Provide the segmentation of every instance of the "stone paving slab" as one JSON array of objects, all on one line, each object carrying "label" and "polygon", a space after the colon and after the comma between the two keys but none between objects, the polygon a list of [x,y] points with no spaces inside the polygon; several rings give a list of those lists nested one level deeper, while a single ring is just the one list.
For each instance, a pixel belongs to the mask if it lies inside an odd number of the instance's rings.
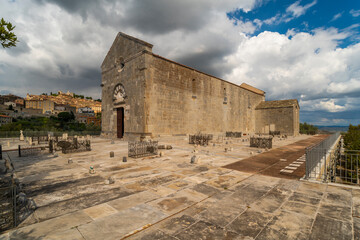
[{"label": "stone paving slab", "polygon": [[126,236],[126,235],[135,230],[145,226],[149,224],[152,224],[166,217],[164,213],[148,205],[144,204],[141,204],[134,207],[121,211],[116,214],[99,219],[91,222],[91,223],[83,225],[78,228],[81,233],[85,239],[92,240],[96,240],[100,239],[104,240],[111,239],[119,239]]},{"label": "stone paving slab", "polygon": [[82,210],[94,220],[108,216],[114,214],[118,212],[118,210],[117,210],[106,203],[98,205]]},{"label": "stone paving slab", "polygon": [[314,219],[301,214],[297,214],[293,212],[282,211],[279,215],[274,216],[274,217],[267,225],[264,229],[256,238],[257,239],[299,239],[304,239],[302,240],[308,239],[311,230],[311,226]]},{"label": "stone paving slab", "polygon": [[341,221],[326,217],[320,214],[318,214],[316,218],[312,229],[311,234],[309,239],[318,239],[341,240],[351,240],[353,237],[352,230],[352,226],[351,222],[347,221]]},{"label": "stone paving slab", "polygon": [[[92,219],[88,215],[81,211],[80,211],[65,215],[55,218],[39,223],[27,226],[16,230],[10,233],[10,239],[39,239],[43,238],[46,239],[48,235],[56,235],[55,231],[56,232],[60,232],[69,230],[80,225],[86,224],[92,222]],[[79,235],[75,231],[75,235]]]},{"label": "stone paving slab", "polygon": [[[20,167],[25,187],[24,192],[32,194],[40,206],[30,217],[17,228],[0,235],[0,239],[120,239],[127,235],[131,239],[303,239],[359,239],[360,231],[359,209],[360,189],[301,181],[293,179],[239,171],[219,167],[250,155],[250,151],[255,151],[239,140],[225,146],[235,148],[231,154],[223,152],[225,144],[214,147],[198,147],[201,160],[200,164],[189,164],[193,149],[184,139],[169,138],[168,143],[175,147],[170,151],[165,151],[165,157],[129,158],[127,163],[122,163],[122,155],[126,152],[127,144],[118,140],[115,145],[103,140],[93,143],[94,149],[91,153],[78,153],[65,156],[30,159],[17,163]],[[105,184],[104,180],[111,176],[115,179],[115,184]],[[88,171],[90,165],[95,166],[96,174],[91,176]],[[109,158],[109,151],[115,151],[115,158]],[[66,164],[70,156],[76,164]],[[287,140],[274,143],[284,146]],[[284,151],[289,151],[289,147],[284,147]],[[292,162],[281,161],[288,165]],[[295,149],[301,149],[303,144]],[[288,160],[290,155],[284,157]]]}]

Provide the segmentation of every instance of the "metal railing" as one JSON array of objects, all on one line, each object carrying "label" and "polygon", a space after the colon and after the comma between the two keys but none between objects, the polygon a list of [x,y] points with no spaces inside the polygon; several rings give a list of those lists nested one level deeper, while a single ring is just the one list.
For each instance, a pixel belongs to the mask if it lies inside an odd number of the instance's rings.
[{"label": "metal railing", "polygon": [[142,142],[129,142],[128,145],[128,157],[132,157],[135,158],[149,156],[158,154],[158,141],[144,141]]},{"label": "metal railing", "polygon": [[330,170],[333,173],[332,182],[342,183],[349,184],[360,184],[360,151],[358,150],[343,150],[345,151],[340,151],[340,153],[338,158],[334,159],[334,163],[335,163]]},{"label": "metal railing", "polygon": [[331,135],[327,138],[319,143],[316,144],[307,148],[306,149],[306,169],[305,178],[308,179],[310,178],[318,180],[321,178],[321,180],[328,180],[327,172],[327,168],[330,164],[331,155],[337,155],[340,149],[340,145],[336,149],[332,149],[335,147],[334,145],[340,136],[339,132]]},{"label": "metal railing", "polygon": [[189,144],[195,144],[203,146],[205,146],[209,145],[209,142],[213,139],[213,135],[211,134],[196,134],[194,135],[189,135]]},{"label": "metal railing", "polygon": [[[62,136],[63,133],[68,133],[68,136],[76,136],[74,135],[81,136],[92,135],[96,136],[101,134],[101,131],[66,131],[62,132],[42,131],[33,131],[25,130],[24,129],[23,134],[26,137],[30,137],[47,136],[51,132],[53,136]],[[16,138],[20,137],[20,131],[0,131],[0,138]]]},{"label": "metal railing", "polygon": [[272,142],[273,138],[272,137],[268,138],[255,137],[251,137],[250,140],[250,147],[262,148],[266,148],[271,149],[272,147]]},{"label": "metal railing", "polygon": [[0,187],[0,232],[10,229],[17,226],[17,221],[16,200],[16,189],[17,189],[16,185],[9,185],[11,186],[4,187]]},{"label": "metal railing", "polygon": [[239,138],[243,137],[242,136],[242,132],[226,132],[226,137]]}]

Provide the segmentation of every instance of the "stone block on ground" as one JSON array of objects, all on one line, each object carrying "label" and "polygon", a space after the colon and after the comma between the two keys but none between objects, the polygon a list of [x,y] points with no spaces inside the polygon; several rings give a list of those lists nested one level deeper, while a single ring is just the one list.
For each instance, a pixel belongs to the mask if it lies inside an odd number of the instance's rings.
[{"label": "stone block on ground", "polygon": [[191,159],[190,163],[195,164],[199,163],[200,161],[200,157],[195,155],[194,154],[191,158]]}]

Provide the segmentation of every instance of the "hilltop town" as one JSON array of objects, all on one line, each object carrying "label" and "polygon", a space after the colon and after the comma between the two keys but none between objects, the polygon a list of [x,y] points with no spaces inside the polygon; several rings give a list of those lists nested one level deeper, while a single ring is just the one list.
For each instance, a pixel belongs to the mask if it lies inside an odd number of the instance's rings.
[{"label": "hilltop town", "polygon": [[99,125],[100,127],[101,122],[100,118],[95,117],[101,113],[101,100],[94,100],[90,97],[86,97],[69,92],[65,93],[59,90],[57,93],[52,93],[48,94],[44,93],[40,95],[35,95],[29,94],[24,98],[12,94],[4,95],[0,95],[0,125],[12,122],[12,119],[20,117],[31,117],[36,116],[40,117],[47,116],[58,116],[59,113],[66,112],[74,114],[77,121],[82,123]]}]

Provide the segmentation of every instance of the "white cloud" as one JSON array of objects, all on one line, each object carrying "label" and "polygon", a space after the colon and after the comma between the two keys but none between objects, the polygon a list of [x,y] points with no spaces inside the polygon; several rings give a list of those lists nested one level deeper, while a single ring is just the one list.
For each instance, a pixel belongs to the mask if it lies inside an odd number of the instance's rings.
[{"label": "white cloud", "polygon": [[360,92],[360,79],[355,79],[353,78],[348,81],[334,82],[332,82],[330,83],[327,88],[327,92],[332,94],[345,93]]},{"label": "white cloud", "polygon": [[315,0],[312,2],[303,6],[300,5],[301,0],[299,0],[289,6],[286,10],[286,12],[291,13],[293,17],[297,18],[298,17],[305,14],[308,9],[313,6],[317,3],[317,0]]},{"label": "white cloud", "polygon": [[343,12],[337,14],[335,14],[331,20],[332,21],[334,21],[338,19],[342,16]]},{"label": "white cloud", "polygon": [[335,99],[331,99],[323,98],[325,99],[309,100],[300,100],[300,103],[299,103],[303,110],[312,111],[317,111],[336,112],[340,112],[346,110],[346,106],[343,106],[339,104],[337,104],[337,100]]},{"label": "white cloud", "polygon": [[[320,99],[332,97],[341,97],[350,94],[360,96],[359,80],[360,78],[360,44],[356,44],[343,49],[337,47],[338,41],[346,38],[349,34],[340,32],[335,29],[317,29],[312,34],[308,33],[290,31],[285,35],[272,32],[263,32],[256,36],[244,38],[235,53],[226,57],[228,64],[232,66],[232,72],[224,77],[235,83],[247,82],[267,92],[267,96],[271,99],[300,98],[304,100]],[[328,105],[324,103],[319,103],[315,106],[320,109],[326,109],[324,106],[328,106],[328,111],[340,110],[343,108],[330,105],[331,101]]]},{"label": "white cloud", "polygon": [[[39,93],[60,90],[69,90],[95,97],[100,97],[100,65],[111,45],[117,33],[121,31],[154,44],[153,52],[238,84],[246,82],[266,91],[268,99],[300,98],[302,110],[337,112],[347,109],[359,109],[360,83],[360,43],[343,48],[338,48],[339,42],[349,37],[351,29],[340,32],[336,29],[317,29],[310,33],[301,32],[291,29],[285,34],[265,31],[255,36],[248,36],[264,24],[273,24],[304,15],[307,10],[316,4],[316,0],[302,7],[299,0],[292,4],[283,15],[279,14],[267,20],[239,21],[235,23],[227,18],[226,12],[241,8],[245,11],[250,11],[256,4],[257,0],[235,0],[223,2],[210,0],[172,2],[165,0],[152,1],[159,9],[144,8],[145,1],[128,0],[121,2],[108,0],[103,4],[105,0],[79,1],[84,4],[73,10],[66,5],[73,2],[52,0],[54,4],[46,3],[38,5],[31,1],[2,1],[1,16],[17,25],[15,31],[21,41],[18,47],[7,50],[0,49],[0,90],[22,95],[28,92]],[[127,15],[129,10],[146,9],[142,18],[129,22],[132,18]],[[184,17],[184,10],[192,8]],[[149,22],[144,32],[144,23]],[[159,15],[155,15],[155,10],[159,10]],[[42,3],[47,0],[37,0]]]},{"label": "white cloud", "polygon": [[352,11],[351,9],[349,13],[354,17],[356,17],[360,16],[360,10],[356,10],[352,9]]},{"label": "white cloud", "polygon": [[305,14],[308,9],[313,6],[317,3],[317,0],[315,0],[312,2],[303,6],[300,5],[301,0],[299,0],[292,4],[287,8],[285,13],[282,14],[278,13],[276,15],[272,17],[262,21],[263,24],[272,25],[277,25],[284,22],[288,22]]}]

